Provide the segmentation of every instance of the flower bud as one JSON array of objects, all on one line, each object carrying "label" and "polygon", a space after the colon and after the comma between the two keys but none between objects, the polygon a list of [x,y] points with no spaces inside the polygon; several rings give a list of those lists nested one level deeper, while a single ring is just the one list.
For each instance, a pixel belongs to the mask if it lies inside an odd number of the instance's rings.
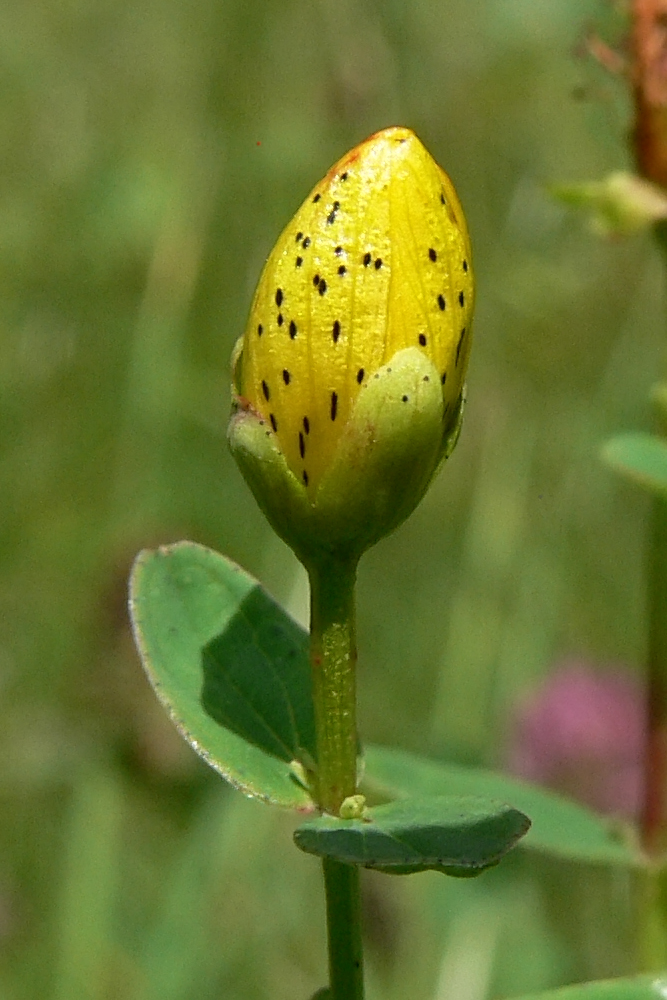
[{"label": "flower bud", "polygon": [[343,157],[313,190],[280,237],[265,266],[254,299],[246,332],[238,343],[234,361],[234,407],[229,432],[230,446],[253,492],[274,527],[307,564],[320,553],[353,558],[403,521],[421,499],[441,459],[451,452],[459,431],[470,339],[474,289],[470,243],[462,209],[450,180],[409,129],[391,128],[375,134]]}]

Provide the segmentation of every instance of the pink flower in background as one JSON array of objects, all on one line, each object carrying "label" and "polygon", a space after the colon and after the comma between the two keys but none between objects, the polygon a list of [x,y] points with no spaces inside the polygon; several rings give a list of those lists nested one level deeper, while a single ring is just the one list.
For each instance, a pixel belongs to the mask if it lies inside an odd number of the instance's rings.
[{"label": "pink flower in background", "polygon": [[557,665],[547,680],[518,707],[512,726],[508,767],[513,774],[558,790],[602,812],[629,819],[637,817],[641,805],[642,761],[646,731],[642,685],[637,677],[620,667],[607,665],[596,667],[585,660],[566,660]]}]

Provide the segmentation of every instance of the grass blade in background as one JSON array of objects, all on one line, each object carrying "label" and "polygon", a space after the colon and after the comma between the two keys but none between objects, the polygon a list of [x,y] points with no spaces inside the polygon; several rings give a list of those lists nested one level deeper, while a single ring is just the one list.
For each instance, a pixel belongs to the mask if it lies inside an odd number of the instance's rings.
[{"label": "grass blade in background", "polygon": [[120,830],[123,812],[120,786],[111,774],[104,771],[95,771],[83,775],[75,786],[66,837],[67,849],[61,893],[55,918],[59,941],[53,1000],[105,1000],[110,996],[114,945],[114,923],[120,859]]},{"label": "grass blade in background", "polygon": [[520,998],[520,1000],[664,1000],[667,981],[663,978],[648,975],[629,978],[623,978],[578,984],[538,994],[534,994]]}]

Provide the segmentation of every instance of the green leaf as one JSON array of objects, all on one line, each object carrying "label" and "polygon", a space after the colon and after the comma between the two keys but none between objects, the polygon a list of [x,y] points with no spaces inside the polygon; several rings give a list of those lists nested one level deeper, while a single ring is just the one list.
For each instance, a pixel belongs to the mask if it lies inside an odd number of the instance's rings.
[{"label": "green leaf", "polygon": [[477,798],[437,796],[421,799],[407,799],[369,809],[363,819],[345,820],[326,815],[307,820],[293,833],[296,845],[306,852],[393,874],[406,874],[431,869],[455,876],[473,876],[498,863],[530,826],[528,818],[510,806]]},{"label": "green leaf", "polygon": [[667,992],[667,979],[653,975],[644,975],[628,978],[622,978],[582,983],[519,998],[517,1000],[664,1000]]},{"label": "green leaf", "polygon": [[601,181],[566,185],[552,185],[550,189],[553,196],[564,203],[589,212],[593,230],[604,236],[617,236],[626,235],[646,229],[657,221],[667,218],[667,198],[662,188],[636,175],[621,170],[609,175]]},{"label": "green leaf", "polygon": [[612,439],[605,444],[601,453],[603,461],[616,471],[631,481],[653,492],[663,494],[667,493],[667,442],[651,434],[636,432],[621,435]]},{"label": "green leaf", "polygon": [[403,799],[428,795],[477,795],[510,803],[530,817],[532,827],[519,846],[525,849],[581,862],[636,866],[642,865],[641,856],[626,843],[613,822],[598,816],[590,810],[555,793],[516,779],[492,772],[432,761],[403,751],[369,745],[366,749],[364,789],[367,795],[374,793],[386,798]]},{"label": "green leaf", "polygon": [[196,543],[182,542],[153,551],[142,551],[135,562],[130,583],[130,606],[136,641],[150,682],[182,735],[205,760],[239,790],[271,803],[301,809],[313,807],[309,795],[295,779],[291,762],[296,760],[310,768],[315,756],[315,737],[307,636],[248,574],[228,559]]}]

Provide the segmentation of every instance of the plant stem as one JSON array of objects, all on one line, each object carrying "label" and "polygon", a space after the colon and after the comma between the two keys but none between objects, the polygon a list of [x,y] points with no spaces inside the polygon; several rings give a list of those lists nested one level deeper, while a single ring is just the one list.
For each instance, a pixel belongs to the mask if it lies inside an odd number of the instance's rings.
[{"label": "plant stem", "polygon": [[[317,743],[317,802],[324,811],[338,816],[342,801],[356,792],[357,769],[355,605],[354,596],[356,561],[325,559],[309,569],[311,592],[311,659]],[[331,1000],[363,1000],[363,972],[358,868],[325,857],[323,864],[326,899]]]},{"label": "plant stem", "polygon": [[323,810],[338,816],[341,802],[356,791],[357,743],[356,720],[356,657],[354,592],[356,564],[327,560],[310,571],[311,599],[311,659],[317,740],[318,770],[318,803]]},{"label": "plant stem", "polygon": [[330,987],[332,1000],[363,1000],[363,963],[360,916],[359,869],[354,866],[343,864],[331,858],[324,858],[323,865],[326,899],[329,958]]},{"label": "plant stem", "polygon": [[[642,845],[649,859],[648,867],[641,873],[641,899],[638,925],[640,932],[640,971],[654,971],[663,968],[667,958],[667,900],[663,875],[661,871],[661,859],[667,847],[667,501],[659,496],[652,499],[646,563],[648,634],[646,697],[646,720],[647,728],[643,780],[643,799],[640,825]],[[663,221],[655,226],[655,234],[663,254],[663,258],[667,263],[667,225]],[[658,430],[664,435],[667,431],[663,415]]]},{"label": "plant stem", "polygon": [[[667,500],[654,496],[652,503],[646,567],[648,616],[647,685],[647,732],[644,762],[643,802],[641,820],[642,846],[651,859],[657,859],[666,849],[667,821]],[[663,259],[667,264],[667,225],[663,221],[655,226],[655,234],[663,255]],[[664,434],[666,430],[663,417],[659,431]]]},{"label": "plant stem", "polygon": [[667,962],[667,938],[665,924],[665,894],[664,875],[657,867],[649,866],[639,873],[639,908],[637,925],[638,935],[638,971],[645,973],[663,971]]},{"label": "plant stem", "polygon": [[667,577],[667,502],[661,498],[655,498],[652,503],[652,518],[648,558],[648,615],[649,619],[647,701],[647,737],[644,773],[644,798],[642,814],[642,837],[644,849],[653,859],[664,851],[667,826]]}]

